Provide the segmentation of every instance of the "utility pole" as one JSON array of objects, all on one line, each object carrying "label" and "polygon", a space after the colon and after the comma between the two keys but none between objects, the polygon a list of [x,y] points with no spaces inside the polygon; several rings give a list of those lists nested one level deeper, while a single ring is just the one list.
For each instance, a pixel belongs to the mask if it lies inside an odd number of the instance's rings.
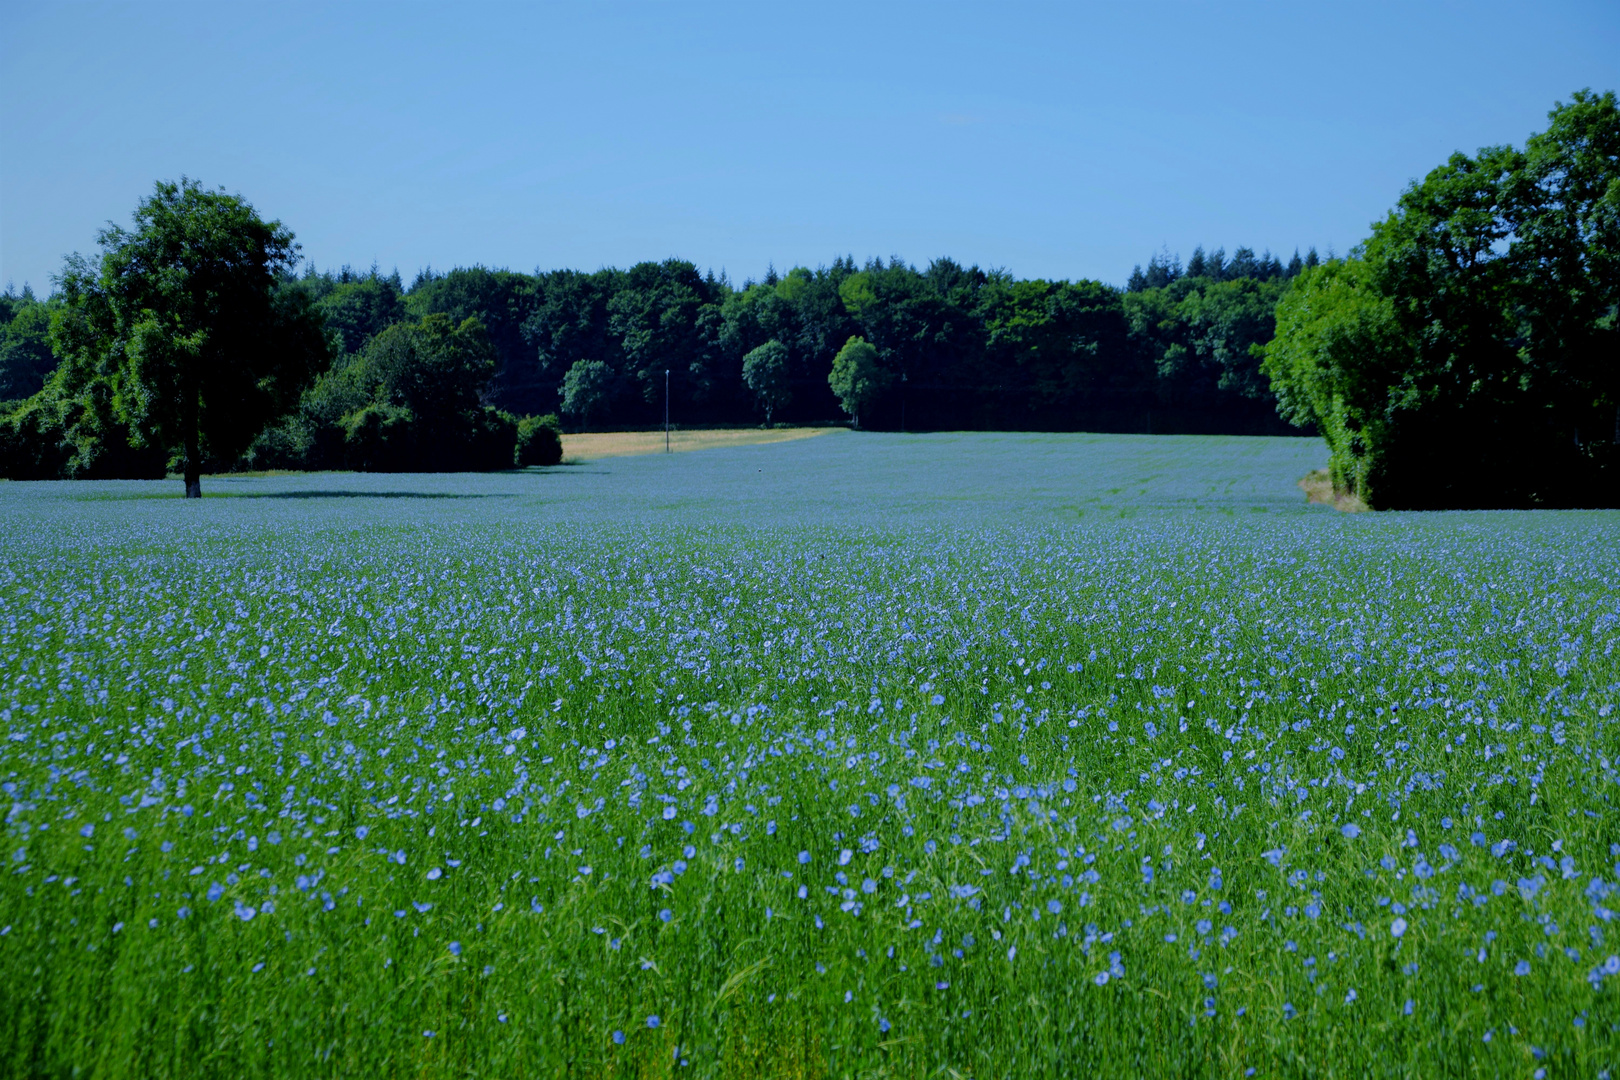
[{"label": "utility pole", "polygon": [[665,398],[664,423],[666,438],[666,454],[670,452],[669,400],[669,369],[665,369]]}]

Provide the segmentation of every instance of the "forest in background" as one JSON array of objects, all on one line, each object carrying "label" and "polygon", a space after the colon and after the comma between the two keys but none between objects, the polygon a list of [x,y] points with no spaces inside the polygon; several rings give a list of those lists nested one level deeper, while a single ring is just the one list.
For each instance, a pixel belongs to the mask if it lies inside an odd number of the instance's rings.
[{"label": "forest in background", "polygon": [[[1314,250],[1287,262],[1240,247],[1232,256],[1199,248],[1185,266],[1172,255],[1155,256],[1121,289],[1098,282],[1030,280],[938,259],[921,270],[898,258],[857,263],[847,256],[815,270],[799,267],[739,286],[677,258],[620,269],[523,273],[477,267],[421,272],[407,285],[397,272],[314,269],[281,276],[277,290],[303,296],[324,321],[335,359],[299,410],[250,449],[245,464],[288,466],[321,454],[311,449],[345,372],[389,340],[388,331],[440,315],[456,326],[474,318],[488,339],[487,381],[474,389],[482,403],[515,416],[555,413],[574,431],[644,426],[662,422],[667,369],[672,419],[687,425],[838,422],[849,416],[828,382],[835,356],[851,337],[862,337],[876,349],[876,390],[863,401],[860,425],[880,429],[1013,429],[1276,433],[1292,430],[1279,418],[1254,348],[1271,340],[1276,302],[1289,279],[1318,261]],[[40,390],[56,365],[50,342],[50,311],[62,298],[38,299],[28,292],[0,295],[0,399],[26,399]],[[748,357],[771,345],[780,359],[773,380],[748,379]]]},{"label": "forest in background", "polygon": [[[668,370],[671,415],[680,423],[702,424],[834,421],[848,414],[828,383],[835,357],[851,337],[862,337],[876,349],[878,387],[859,412],[861,426],[886,429],[1033,428],[1060,430],[1278,432],[1285,431],[1252,347],[1271,340],[1276,302],[1291,271],[1276,260],[1241,248],[1233,258],[1197,252],[1187,272],[1172,258],[1154,258],[1125,291],[1097,282],[1027,280],[939,258],[921,270],[897,258],[859,264],[846,257],[814,270],[801,267],[736,286],[683,260],[641,263],[627,270],[522,274],[477,268],[422,274],[406,289],[396,275],[306,272],[299,280],[353,354],[391,321],[437,313],[483,323],[498,359],[486,399],[513,414],[558,412],[570,427],[592,430],[660,423]],[[774,381],[749,377],[749,358],[775,342],[780,360]],[[1293,274],[1315,260],[1314,253],[1291,264]]]}]

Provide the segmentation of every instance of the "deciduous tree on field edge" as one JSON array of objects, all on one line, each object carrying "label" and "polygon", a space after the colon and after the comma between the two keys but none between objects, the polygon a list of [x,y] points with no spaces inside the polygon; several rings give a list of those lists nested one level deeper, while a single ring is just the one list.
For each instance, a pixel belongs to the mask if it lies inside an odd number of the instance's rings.
[{"label": "deciduous tree on field edge", "polygon": [[299,252],[292,233],[276,221],[264,222],[244,199],[184,178],[179,183],[163,182],[135,211],[133,232],[111,225],[100,234],[100,262],[71,261],[60,285],[71,316],[57,320],[55,339],[59,353],[76,354],[110,385],[112,407],[135,445],[160,448],[181,458],[186,498],[200,498],[203,460],[234,461],[269,422],[295,406],[302,388],[329,362],[330,348],[322,322],[303,293],[276,289],[279,274],[290,272]]}]

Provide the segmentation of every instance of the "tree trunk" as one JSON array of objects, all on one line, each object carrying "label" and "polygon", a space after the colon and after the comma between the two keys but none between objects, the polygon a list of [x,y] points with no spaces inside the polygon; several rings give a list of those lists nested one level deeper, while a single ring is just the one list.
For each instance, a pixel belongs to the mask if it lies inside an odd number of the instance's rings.
[{"label": "tree trunk", "polygon": [[184,470],[185,498],[189,499],[202,497],[200,482],[200,472],[196,439],[188,439],[185,457]]},{"label": "tree trunk", "polygon": [[185,499],[202,498],[200,482],[200,442],[198,430],[198,406],[197,393],[193,387],[188,386],[185,395],[185,402],[182,422],[184,427],[184,471]]}]

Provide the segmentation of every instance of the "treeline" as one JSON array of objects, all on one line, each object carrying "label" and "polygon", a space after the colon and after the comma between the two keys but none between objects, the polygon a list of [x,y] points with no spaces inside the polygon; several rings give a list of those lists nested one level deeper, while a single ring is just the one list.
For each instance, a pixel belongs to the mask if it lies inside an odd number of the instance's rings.
[{"label": "treeline", "polygon": [[[474,268],[420,273],[408,288],[396,273],[309,270],[285,287],[304,291],[326,318],[346,356],[360,355],[373,338],[399,322],[442,314],[455,323],[474,317],[488,334],[496,365],[483,400],[514,415],[556,413],[573,429],[636,427],[661,422],[667,383],[672,417],[687,424],[855,421],[866,428],[1007,428],[1247,432],[1284,430],[1251,348],[1271,340],[1275,302],[1288,278],[1316,260],[1295,258],[1290,266],[1241,248],[1232,259],[1197,252],[1187,266],[1156,258],[1124,291],[1096,282],[1026,280],[941,259],[920,270],[898,259],[794,269],[736,286],[681,259],[585,273],[568,270],[530,274]],[[876,387],[852,409],[829,382],[840,348],[858,336],[876,349]]]},{"label": "treeline", "polygon": [[[641,427],[662,421],[667,386],[674,421],[689,425],[839,422],[880,429],[1020,429],[1258,433],[1287,431],[1258,367],[1258,349],[1272,338],[1276,301],[1291,278],[1317,262],[1314,251],[1289,263],[1240,247],[1231,258],[1197,249],[1184,268],[1174,257],[1155,257],[1121,290],[1099,282],[1030,280],[939,259],[921,270],[897,258],[858,264],[850,258],[735,285],[680,259],[588,273],[567,270],[529,274],[478,267],[419,273],[408,286],[395,272],[277,268],[271,306],[304,311],[323,326],[327,350],[291,411],[272,421],[245,449],[208,452],[205,468],[485,469],[509,467],[533,436],[550,446],[559,423],[574,429]],[[67,335],[52,320],[71,325],[97,271],[81,259],[63,277],[81,284],[42,301],[28,293],[5,295],[0,393],[14,402],[0,428],[0,451],[8,476],[154,474],[162,449],[139,453],[110,411],[87,406],[88,371],[58,371]],[[871,347],[860,367],[835,370],[840,351],[856,339]],[[538,443],[528,459],[544,461],[549,454]]]},{"label": "treeline", "polygon": [[1582,92],[1551,110],[1548,130],[1531,136],[1524,147],[1489,147],[1472,156],[1459,153],[1412,186],[1351,256],[1301,273],[1280,302],[1276,340],[1265,350],[1264,372],[1277,390],[1283,415],[1321,431],[1330,446],[1332,483],[1379,508],[1620,506],[1620,114],[1614,93]]}]

